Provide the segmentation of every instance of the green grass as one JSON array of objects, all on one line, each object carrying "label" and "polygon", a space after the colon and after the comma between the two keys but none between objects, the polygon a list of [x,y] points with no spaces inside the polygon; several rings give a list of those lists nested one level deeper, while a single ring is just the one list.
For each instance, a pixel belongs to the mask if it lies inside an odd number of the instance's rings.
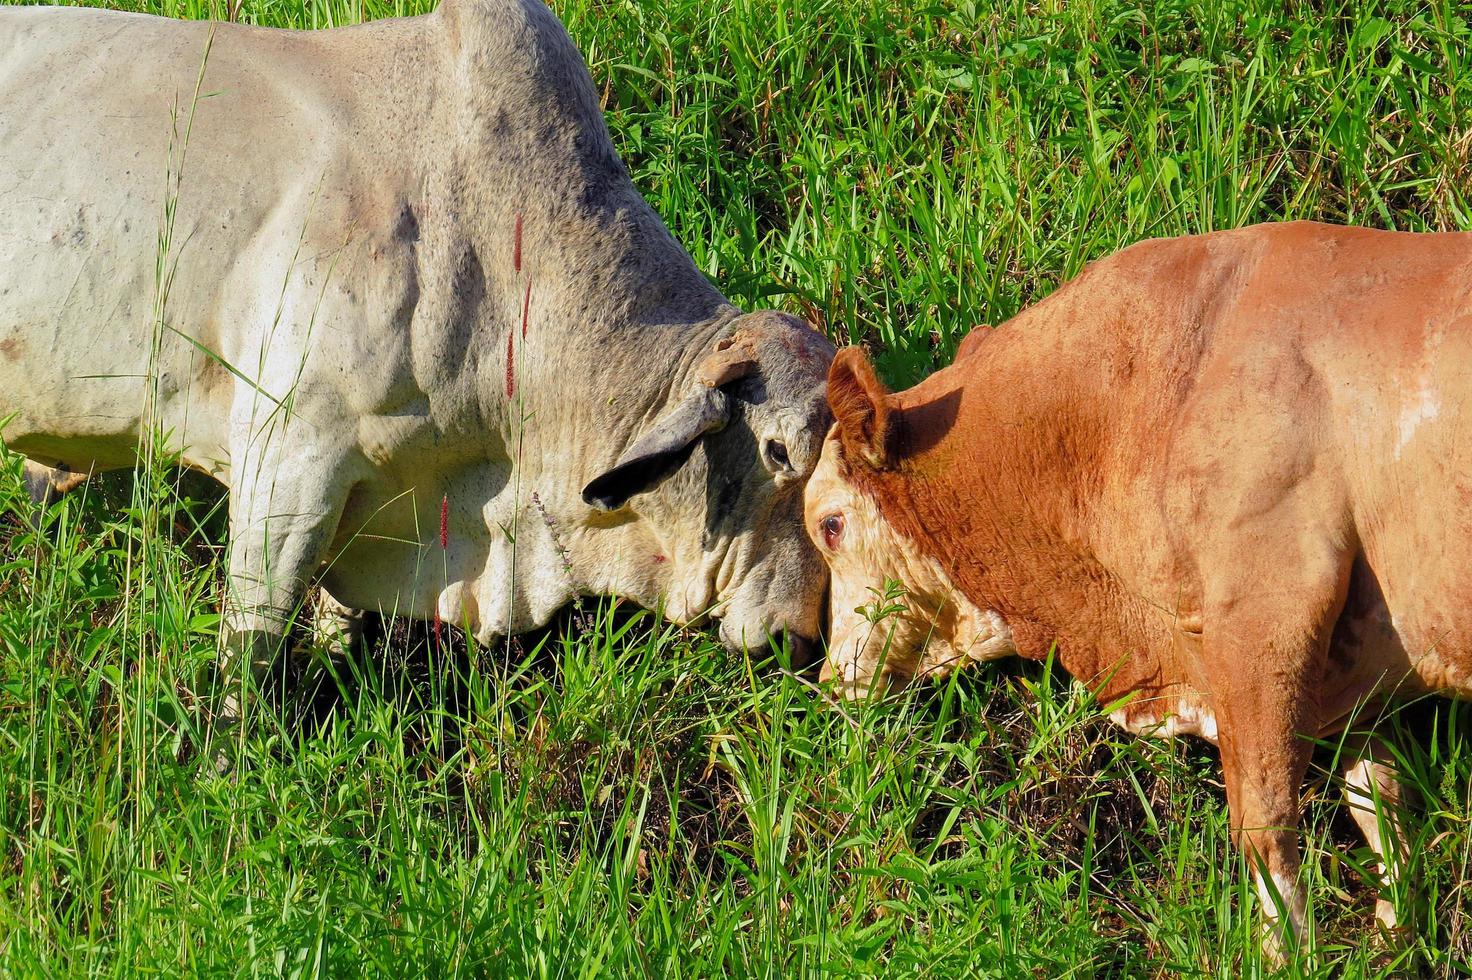
[{"label": "green grass", "polygon": [[[1123,737],[1063,676],[1038,665],[1007,664],[871,705],[826,708],[791,670],[726,656],[710,639],[589,600],[548,631],[494,652],[434,645],[425,629],[390,623],[360,663],[294,666],[226,778],[190,752],[197,676],[217,647],[222,513],[206,483],[154,466],[135,479],[107,478],[53,509],[45,536],[26,530],[18,459],[5,457],[0,491],[0,974],[795,975],[878,972],[929,976],[1250,975],[1266,971],[1256,945],[1259,911],[1229,841],[1215,758],[1207,749]],[[1466,4],[1240,0],[919,5],[852,0],[608,3],[554,3],[590,64],[633,178],[703,267],[742,305],[778,304],[822,322],[835,338],[869,342],[890,381],[905,385],[948,359],[971,324],[999,322],[1095,259],[1140,238],[1303,216],[1406,229],[1471,227],[1472,61]],[[1409,818],[1417,885],[1399,899],[1420,938],[1387,954],[1373,943],[1364,851],[1322,763],[1310,782],[1305,837],[1319,944],[1291,973],[1439,975],[1468,970],[1472,932],[1464,886],[1472,856],[1472,716],[1465,707],[1418,705],[1398,720],[1403,768],[1422,798]],[[320,28],[424,9],[424,2],[243,0],[240,20]],[[183,17],[224,16],[225,2],[146,0],[135,8]]]}]

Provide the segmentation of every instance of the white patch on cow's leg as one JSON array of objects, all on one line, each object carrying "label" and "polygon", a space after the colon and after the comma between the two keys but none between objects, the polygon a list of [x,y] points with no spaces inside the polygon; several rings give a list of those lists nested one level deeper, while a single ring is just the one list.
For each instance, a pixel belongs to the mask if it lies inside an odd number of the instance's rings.
[{"label": "white patch on cow's leg", "polygon": [[1254,875],[1265,923],[1264,952],[1276,964],[1301,947],[1307,935],[1306,892],[1299,881],[1301,861],[1298,836],[1300,787],[1307,765],[1310,745],[1274,723],[1250,728],[1236,725],[1230,713],[1223,720],[1221,745],[1225,780],[1234,835]]},{"label": "white patch on cow's leg", "polygon": [[1270,960],[1281,964],[1305,938],[1307,926],[1306,891],[1296,874],[1291,874],[1283,870],[1276,870],[1265,876],[1260,868],[1253,870],[1257,894],[1264,913],[1264,952]]},{"label": "white patch on cow's leg", "polygon": [[1394,903],[1384,898],[1377,898],[1375,909],[1376,920],[1384,934],[1393,936],[1401,931],[1399,922]]},{"label": "white patch on cow's leg", "polygon": [[1389,761],[1384,746],[1372,735],[1357,741],[1358,752],[1350,752],[1348,747],[1340,767],[1345,783],[1345,797],[1352,816],[1368,844],[1379,860],[1377,869],[1382,879],[1382,890],[1376,901],[1376,919],[1389,935],[1397,932],[1400,924],[1393,904],[1384,894],[1393,889],[1404,869],[1407,859],[1406,844],[1400,827],[1398,810],[1402,804],[1402,789],[1397,773]]}]

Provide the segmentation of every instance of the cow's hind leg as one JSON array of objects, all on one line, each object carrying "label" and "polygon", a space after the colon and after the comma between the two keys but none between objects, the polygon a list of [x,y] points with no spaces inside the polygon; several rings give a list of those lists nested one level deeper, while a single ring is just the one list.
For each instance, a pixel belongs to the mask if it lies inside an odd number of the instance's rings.
[{"label": "cow's hind leg", "polygon": [[1408,858],[1404,834],[1400,821],[1403,798],[1402,785],[1390,754],[1384,744],[1372,734],[1356,736],[1346,740],[1340,764],[1345,796],[1351,815],[1378,859],[1383,890],[1376,900],[1376,919],[1389,936],[1399,930],[1394,904],[1386,897],[1385,890],[1392,890],[1405,870]]}]

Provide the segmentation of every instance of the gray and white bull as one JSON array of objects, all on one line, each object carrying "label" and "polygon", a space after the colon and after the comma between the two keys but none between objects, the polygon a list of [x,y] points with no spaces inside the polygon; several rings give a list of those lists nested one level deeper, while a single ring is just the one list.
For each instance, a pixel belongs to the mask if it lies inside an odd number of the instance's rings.
[{"label": "gray and white bull", "polygon": [[137,463],[139,447],[160,431],[187,465],[210,473],[230,489],[228,646],[260,671],[318,573],[328,609],[373,609],[467,625],[480,643],[540,625],[577,594],[622,595],[680,622],[718,616],[726,643],[757,645],[781,633],[814,638],[827,574],[801,527],[801,496],[831,419],[823,394],[832,345],[796,318],[772,312],[742,315],[713,288],[637,192],[611,144],[588,71],[561,25],[539,0],[446,0],[434,14],[319,32],[291,32],[82,9],[0,9],[0,413],[6,445],[28,457],[38,484]]}]

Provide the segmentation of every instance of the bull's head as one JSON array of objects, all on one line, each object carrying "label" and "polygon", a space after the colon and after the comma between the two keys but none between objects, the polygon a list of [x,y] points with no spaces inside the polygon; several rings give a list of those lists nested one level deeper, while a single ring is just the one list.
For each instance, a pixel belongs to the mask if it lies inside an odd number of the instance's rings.
[{"label": "bull's head", "polygon": [[897,506],[926,489],[915,485],[899,447],[907,441],[894,437],[902,413],[859,348],[847,348],[836,355],[829,378],[828,394],[835,420],[806,491],[805,527],[831,571],[831,626],[822,679],[834,681],[838,692],[848,696],[867,694],[923,676],[941,676],[969,662],[988,660],[1016,653],[1010,630],[996,611],[976,607],[954,584],[927,544],[901,533],[888,518],[883,503]]},{"label": "bull's head", "polygon": [[803,656],[817,635],[827,575],[823,563],[802,530],[802,491],[817,462],[831,418],[824,387],[835,347],[796,316],[761,311],[736,318],[731,329],[699,363],[689,391],[603,473],[584,487],[583,501],[604,512],[632,509],[665,540],[699,541],[699,548],[670,548],[655,583],[670,619],[690,622],[706,615],[720,618],[722,638],[730,648],[758,647],[787,633],[795,655]]}]

